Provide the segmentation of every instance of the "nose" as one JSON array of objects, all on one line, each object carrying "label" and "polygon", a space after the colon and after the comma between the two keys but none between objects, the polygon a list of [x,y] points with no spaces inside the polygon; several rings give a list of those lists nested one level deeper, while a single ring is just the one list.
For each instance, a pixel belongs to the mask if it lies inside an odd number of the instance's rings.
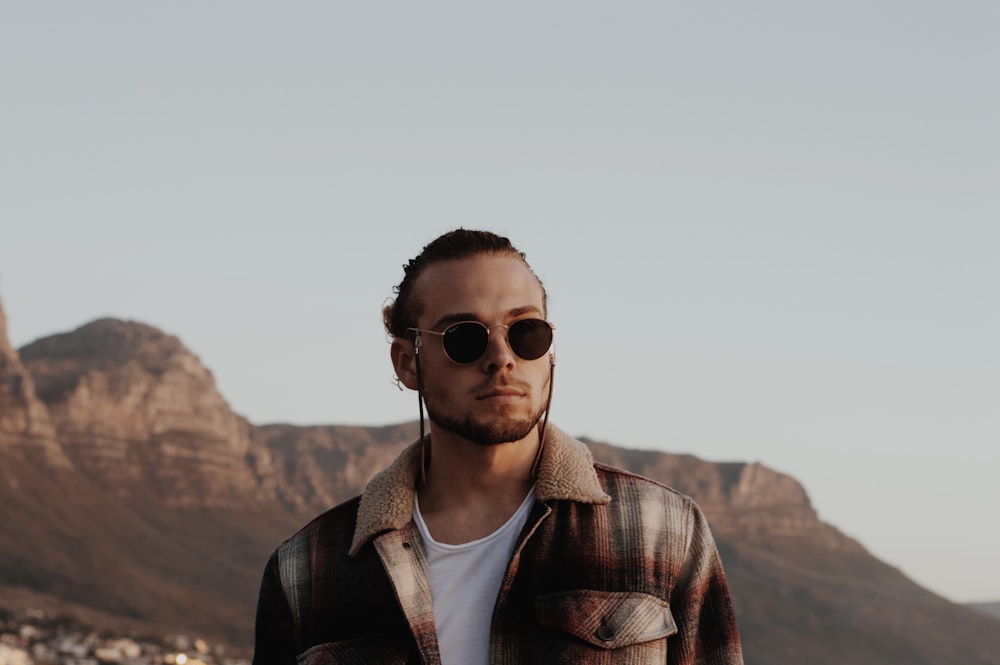
[{"label": "nose", "polygon": [[511,369],[516,362],[517,358],[509,344],[507,334],[508,325],[495,325],[488,329],[487,349],[483,356],[482,361],[487,372],[494,373],[504,369]]}]

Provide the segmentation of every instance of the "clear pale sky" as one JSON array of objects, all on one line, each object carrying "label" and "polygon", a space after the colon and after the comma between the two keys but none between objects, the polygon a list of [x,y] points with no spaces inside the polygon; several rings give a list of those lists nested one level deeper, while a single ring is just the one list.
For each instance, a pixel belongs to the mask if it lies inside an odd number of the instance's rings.
[{"label": "clear pale sky", "polygon": [[208,365],[233,408],[255,422],[388,424],[417,418],[416,397],[394,388],[379,309],[401,277],[401,265],[437,234],[458,226],[502,231],[524,250],[549,290],[559,358],[552,420],[569,431],[626,446],[692,453],[710,460],[760,461],[803,482],[821,516],[920,583],[954,601],[1000,599],[1000,481],[1000,75],[1000,4],[988,2],[787,2],[746,3],[269,3],[3,2],[0,17],[0,292],[15,346],[107,315],[143,321],[178,336]]}]

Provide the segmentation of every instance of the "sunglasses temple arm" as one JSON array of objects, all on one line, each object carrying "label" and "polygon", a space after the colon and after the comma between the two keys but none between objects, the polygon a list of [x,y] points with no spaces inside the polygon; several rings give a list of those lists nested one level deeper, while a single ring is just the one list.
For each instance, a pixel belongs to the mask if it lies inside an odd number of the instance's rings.
[{"label": "sunglasses temple arm", "polygon": [[418,397],[419,423],[420,449],[420,472],[417,490],[423,489],[426,479],[426,448],[424,419],[423,386],[420,355],[421,339],[420,332],[417,330],[414,342],[416,375],[418,387],[417,393]]}]

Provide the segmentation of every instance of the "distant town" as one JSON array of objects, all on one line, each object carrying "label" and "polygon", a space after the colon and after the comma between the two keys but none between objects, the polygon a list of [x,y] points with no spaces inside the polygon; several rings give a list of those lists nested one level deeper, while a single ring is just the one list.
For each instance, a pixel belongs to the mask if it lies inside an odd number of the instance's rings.
[{"label": "distant town", "polygon": [[166,636],[161,639],[116,635],[84,626],[74,619],[63,616],[51,616],[37,609],[15,614],[0,608],[0,665],[249,665],[248,659],[227,654],[225,646],[210,643],[203,639],[180,634]]}]

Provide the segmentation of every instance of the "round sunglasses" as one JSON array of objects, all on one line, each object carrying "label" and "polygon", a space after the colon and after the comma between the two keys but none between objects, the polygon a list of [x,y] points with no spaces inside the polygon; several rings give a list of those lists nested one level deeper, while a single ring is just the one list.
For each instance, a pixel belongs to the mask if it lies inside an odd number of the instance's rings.
[{"label": "round sunglasses", "polygon": [[490,332],[495,328],[503,328],[512,351],[520,358],[527,361],[538,359],[546,353],[552,345],[554,326],[544,320],[535,318],[519,319],[511,324],[499,324],[492,327],[477,321],[465,321],[452,324],[444,332],[414,328],[406,329],[417,333],[417,343],[419,348],[419,333],[426,333],[441,337],[443,349],[448,358],[459,364],[468,364],[474,362],[483,356],[487,349]]}]

